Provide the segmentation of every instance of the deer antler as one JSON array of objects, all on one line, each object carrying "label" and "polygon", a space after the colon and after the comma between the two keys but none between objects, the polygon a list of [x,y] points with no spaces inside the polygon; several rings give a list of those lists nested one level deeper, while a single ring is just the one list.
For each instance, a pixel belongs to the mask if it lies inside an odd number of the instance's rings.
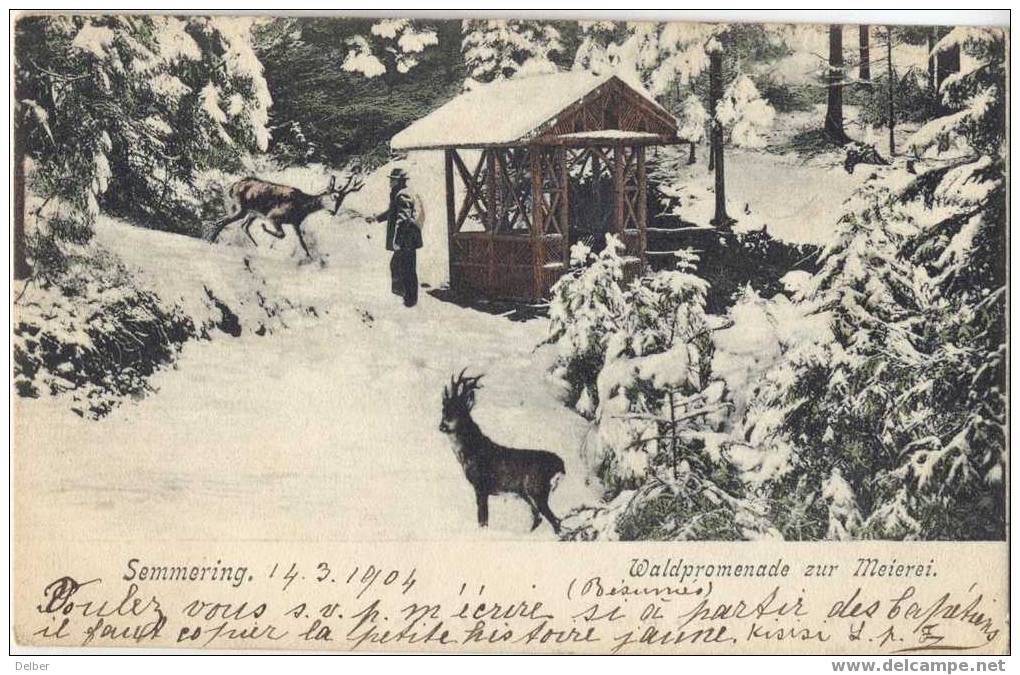
[{"label": "deer antler", "polygon": [[345,184],[337,191],[341,196],[345,196],[350,193],[360,191],[364,185],[363,170],[362,165],[358,162],[353,162],[344,168],[347,176]]},{"label": "deer antler", "polygon": [[451,376],[450,385],[450,398],[458,398],[481,388],[479,381],[482,379],[483,375],[465,377],[467,368],[464,368],[457,376]]},{"label": "deer antler", "polygon": [[335,205],[331,211],[334,216],[338,213],[343,202],[348,194],[359,191],[364,187],[364,181],[360,164],[354,164],[347,175],[344,185],[338,188],[336,186],[336,179],[335,175],[331,177],[328,189],[325,194],[330,194],[334,196],[335,200]]}]

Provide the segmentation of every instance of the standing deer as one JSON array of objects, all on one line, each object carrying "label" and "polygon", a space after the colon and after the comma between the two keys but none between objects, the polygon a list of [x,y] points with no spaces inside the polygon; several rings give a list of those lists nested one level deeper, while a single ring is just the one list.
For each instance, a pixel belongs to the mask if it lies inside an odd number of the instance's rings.
[{"label": "standing deer", "polygon": [[560,521],[552,512],[548,503],[549,496],[565,469],[562,459],[552,452],[507,448],[493,441],[482,432],[471,416],[481,376],[465,378],[463,370],[443,391],[442,418],[439,429],[450,436],[454,452],[475,492],[479,527],[486,527],[488,523],[488,496],[500,494],[516,494],[528,504],[532,512],[532,530],[536,529],[544,516],[557,534],[560,530]]},{"label": "standing deer", "polygon": [[356,166],[350,172],[344,185],[336,188],[336,176],[331,176],[328,188],[323,193],[309,194],[296,188],[252,178],[246,178],[233,183],[228,190],[232,213],[215,223],[211,241],[215,242],[224,228],[233,222],[241,222],[241,228],[257,247],[256,242],[250,231],[251,225],[260,217],[272,224],[272,230],[263,223],[263,230],[280,240],[285,236],[283,225],[288,223],[292,226],[307,257],[312,258],[300,228],[309,215],[325,209],[335,216],[346,196],[361,189],[364,184],[360,168]]}]

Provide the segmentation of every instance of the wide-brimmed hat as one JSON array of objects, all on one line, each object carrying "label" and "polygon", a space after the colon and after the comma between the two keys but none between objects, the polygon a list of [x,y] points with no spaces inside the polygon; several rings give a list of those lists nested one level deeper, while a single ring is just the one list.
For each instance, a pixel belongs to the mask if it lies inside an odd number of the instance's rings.
[{"label": "wide-brimmed hat", "polygon": [[391,170],[388,177],[392,180],[396,179],[407,180],[408,176],[407,172],[402,168],[396,167]]}]

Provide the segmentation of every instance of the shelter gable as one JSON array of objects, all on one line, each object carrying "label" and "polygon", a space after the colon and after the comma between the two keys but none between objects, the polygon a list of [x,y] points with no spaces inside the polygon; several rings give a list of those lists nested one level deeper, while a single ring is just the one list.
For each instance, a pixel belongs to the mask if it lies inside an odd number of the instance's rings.
[{"label": "shelter gable", "polygon": [[391,141],[391,147],[397,150],[502,147],[518,146],[534,142],[542,143],[562,134],[612,129],[658,134],[660,142],[670,142],[675,139],[677,124],[675,119],[638,85],[627,83],[615,75],[599,76],[582,70],[548,75],[542,75],[495,83],[461,94],[399,133]]}]

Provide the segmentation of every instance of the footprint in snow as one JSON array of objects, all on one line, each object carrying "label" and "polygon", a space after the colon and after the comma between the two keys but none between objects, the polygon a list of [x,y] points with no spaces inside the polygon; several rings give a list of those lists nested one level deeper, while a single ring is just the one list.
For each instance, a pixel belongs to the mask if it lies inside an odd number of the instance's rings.
[{"label": "footprint in snow", "polygon": [[374,317],[371,313],[366,310],[360,308],[356,308],[356,311],[361,321],[366,325],[371,326],[374,321]]}]

